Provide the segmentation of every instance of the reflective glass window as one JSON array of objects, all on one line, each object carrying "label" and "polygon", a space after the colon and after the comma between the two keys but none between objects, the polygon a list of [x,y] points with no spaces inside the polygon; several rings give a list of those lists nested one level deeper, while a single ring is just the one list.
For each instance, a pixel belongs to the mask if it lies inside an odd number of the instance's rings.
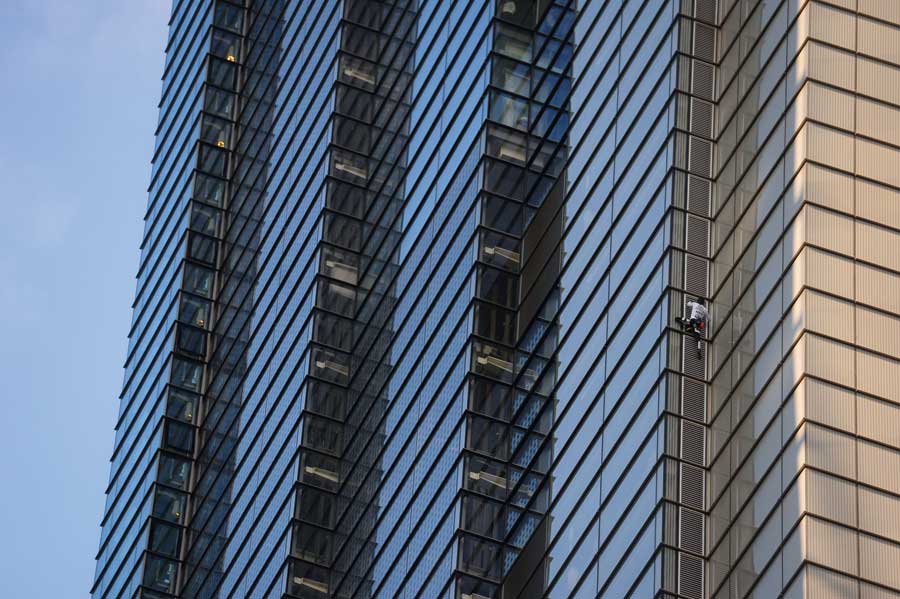
[{"label": "reflective glass window", "polygon": [[149,547],[151,551],[173,557],[177,557],[180,537],[180,528],[175,526],[154,520],[150,522],[150,542]]},{"label": "reflective glass window", "polygon": [[474,307],[475,313],[475,334],[495,340],[508,345],[514,345],[515,338],[516,312],[481,302],[476,302]]},{"label": "reflective glass window", "polygon": [[224,119],[207,114],[202,114],[201,123],[200,139],[221,148],[225,148],[230,145],[231,131],[231,123]]},{"label": "reflective glass window", "polygon": [[159,460],[159,474],[157,480],[166,485],[174,487],[181,490],[186,490],[189,477],[191,464],[188,459],[165,453],[161,453]]},{"label": "reflective glass window", "polygon": [[236,77],[236,66],[232,63],[227,62],[214,57],[209,58],[209,65],[207,81],[216,86],[231,90],[235,89]]},{"label": "reflective glass window", "polygon": [[532,56],[532,36],[529,32],[501,23],[497,23],[495,37],[495,50],[501,54],[505,55],[523,62],[530,63]]},{"label": "reflective glass window", "polygon": [[205,91],[204,108],[205,111],[219,116],[225,118],[232,118],[233,114],[234,101],[235,95],[231,92],[208,86]]},{"label": "reflective glass window", "polygon": [[181,294],[181,303],[179,313],[179,320],[186,323],[199,327],[204,328],[208,327],[209,321],[209,315],[211,308],[211,303],[207,300],[185,294]]},{"label": "reflective glass window", "polygon": [[169,387],[166,414],[168,417],[182,420],[189,423],[194,421],[195,407],[199,399],[199,395],[174,387]]},{"label": "reflective glass window", "polygon": [[196,232],[189,232],[189,255],[192,259],[215,266],[216,260],[217,240],[215,238],[195,233]]},{"label": "reflective glass window", "polygon": [[240,7],[221,1],[216,3],[214,19],[214,25],[231,31],[240,34],[242,30],[243,11]]},{"label": "reflective glass window", "polygon": [[332,548],[332,535],[326,531],[305,523],[295,523],[293,527],[292,542],[292,552],[294,556],[316,563],[327,565],[330,561]]},{"label": "reflective glass window", "polygon": [[479,259],[488,264],[513,272],[518,272],[521,260],[521,244],[518,239],[506,236],[496,232],[482,229],[480,237],[481,241]]},{"label": "reflective glass window", "polygon": [[176,356],[172,361],[172,383],[176,385],[187,389],[191,391],[199,392],[202,381],[202,363],[185,360]]},{"label": "reflective glass window", "polygon": [[180,524],[184,521],[187,498],[186,494],[175,490],[162,487],[157,485],[155,488],[153,510],[153,516],[171,522]]},{"label": "reflective glass window", "polygon": [[531,81],[530,66],[501,56],[493,55],[492,80],[492,84],[497,87],[524,96],[528,96],[530,92]]},{"label": "reflective glass window", "polygon": [[484,226],[517,236],[521,235],[523,230],[522,213],[522,206],[518,203],[494,196],[486,195],[482,201],[482,222]]},{"label": "reflective glass window", "polygon": [[299,496],[297,506],[297,514],[299,519],[325,527],[333,526],[335,501],[334,495],[325,491],[310,487],[302,487],[299,491]]},{"label": "reflective glass window", "polygon": [[229,62],[235,62],[238,58],[240,43],[240,38],[233,33],[214,28],[212,31],[210,52],[214,55],[224,59]]},{"label": "reflective glass window", "polygon": [[193,452],[194,436],[194,430],[192,426],[173,420],[166,419],[164,429],[164,441],[166,449],[171,449],[187,453]]},{"label": "reflective glass window", "polygon": [[226,173],[227,163],[227,152],[221,148],[200,143],[198,150],[198,168],[206,173],[220,177],[224,177]]},{"label": "reflective glass window", "polygon": [[157,556],[148,555],[145,566],[144,575],[144,585],[152,589],[169,593],[174,593],[176,589],[177,562]]},{"label": "reflective glass window", "polygon": [[194,186],[194,198],[218,206],[222,206],[224,198],[226,182],[224,180],[201,173],[195,173]]},{"label": "reflective glass window", "polygon": [[194,231],[213,236],[217,234],[220,220],[221,212],[217,209],[205,204],[194,202],[191,208],[191,227]]},{"label": "reflective glass window", "polygon": [[177,329],[178,333],[177,338],[179,351],[197,357],[203,357],[206,353],[206,347],[207,333],[200,329],[194,328],[179,322]]},{"label": "reflective glass window", "polygon": [[498,92],[491,91],[489,118],[502,124],[527,131],[529,123],[529,104],[526,100]]},{"label": "reflective glass window", "polygon": [[192,293],[208,298],[211,296],[214,272],[210,269],[191,263],[184,263],[184,289]]}]

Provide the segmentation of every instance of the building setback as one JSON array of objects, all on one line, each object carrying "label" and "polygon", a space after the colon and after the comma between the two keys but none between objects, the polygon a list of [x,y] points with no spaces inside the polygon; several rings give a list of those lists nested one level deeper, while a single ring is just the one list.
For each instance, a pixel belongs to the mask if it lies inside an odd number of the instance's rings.
[{"label": "building setback", "polygon": [[[900,599],[900,249],[900,3],[883,0],[174,0],[130,340],[92,596],[96,599],[736,599]],[[700,342],[675,321],[693,299],[705,298],[711,318]]]}]

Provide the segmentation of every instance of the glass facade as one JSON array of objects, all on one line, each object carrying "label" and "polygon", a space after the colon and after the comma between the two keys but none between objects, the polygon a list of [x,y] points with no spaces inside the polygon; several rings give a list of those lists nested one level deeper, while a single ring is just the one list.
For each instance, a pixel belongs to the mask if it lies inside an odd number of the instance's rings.
[{"label": "glass facade", "polygon": [[[96,598],[492,599],[900,598],[900,391],[900,126],[900,5],[884,0],[174,0],[136,298],[92,596]],[[685,334],[675,320],[696,297],[707,300],[711,317],[702,340]]]}]

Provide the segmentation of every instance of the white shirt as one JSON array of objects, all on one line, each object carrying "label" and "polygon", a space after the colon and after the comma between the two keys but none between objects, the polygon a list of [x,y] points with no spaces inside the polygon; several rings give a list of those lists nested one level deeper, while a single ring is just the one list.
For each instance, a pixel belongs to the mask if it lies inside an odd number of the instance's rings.
[{"label": "white shirt", "polygon": [[708,318],[708,311],[706,307],[696,302],[690,301],[686,305],[691,308],[690,319],[696,319],[703,322],[706,322]]}]

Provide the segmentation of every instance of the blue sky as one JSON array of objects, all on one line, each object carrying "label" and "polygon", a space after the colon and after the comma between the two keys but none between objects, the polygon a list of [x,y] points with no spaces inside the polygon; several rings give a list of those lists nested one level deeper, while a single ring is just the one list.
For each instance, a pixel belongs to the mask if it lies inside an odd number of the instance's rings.
[{"label": "blue sky", "polygon": [[122,372],[148,180],[170,0],[5,0],[0,25],[0,114],[4,115],[0,143],[0,422],[0,594],[7,599],[29,599],[87,597],[92,579]]}]

